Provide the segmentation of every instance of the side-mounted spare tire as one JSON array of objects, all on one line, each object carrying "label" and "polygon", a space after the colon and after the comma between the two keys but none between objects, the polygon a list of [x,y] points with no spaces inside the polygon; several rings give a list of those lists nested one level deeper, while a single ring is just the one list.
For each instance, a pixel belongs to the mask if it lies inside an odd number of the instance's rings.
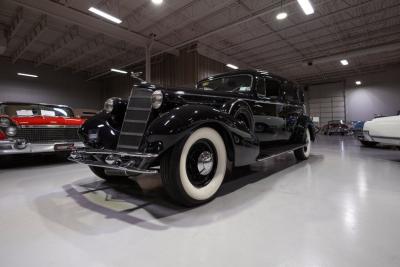
[{"label": "side-mounted spare tire", "polygon": [[160,169],[163,186],[170,197],[180,204],[187,206],[194,206],[212,200],[223,182],[227,166],[227,156],[226,147],[223,139],[217,131],[209,127],[203,127],[196,130],[187,138],[174,147],[162,157]]}]

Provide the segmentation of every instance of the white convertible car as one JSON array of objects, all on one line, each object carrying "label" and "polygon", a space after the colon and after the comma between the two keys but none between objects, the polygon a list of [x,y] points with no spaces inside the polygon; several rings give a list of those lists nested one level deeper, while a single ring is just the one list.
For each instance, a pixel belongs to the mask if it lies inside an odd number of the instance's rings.
[{"label": "white convertible car", "polygon": [[393,116],[377,118],[374,119],[365,123],[363,129],[363,136],[361,136],[360,141],[363,145],[369,146],[373,146],[379,143],[382,144],[389,145],[400,146],[400,115],[396,115],[398,116]]}]

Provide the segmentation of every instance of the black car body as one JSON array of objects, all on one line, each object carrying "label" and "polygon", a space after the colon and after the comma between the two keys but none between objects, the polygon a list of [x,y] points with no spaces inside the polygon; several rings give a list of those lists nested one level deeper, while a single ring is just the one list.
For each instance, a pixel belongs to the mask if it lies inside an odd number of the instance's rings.
[{"label": "black car body", "polygon": [[[310,140],[314,140],[314,129],[312,121],[304,114],[303,93],[299,86],[282,78],[261,71],[243,70],[214,76],[200,81],[195,89],[165,89],[143,82],[135,85],[128,100],[114,98],[107,100],[104,110],[84,123],[79,132],[87,148],[71,153],[71,160],[89,165],[96,174],[105,179],[110,179],[114,176],[123,176],[135,173],[161,173],[163,183],[171,197],[186,205],[195,205],[211,199],[223,178],[214,183],[215,176],[225,175],[226,160],[230,161],[236,166],[247,165],[294,149],[297,158],[304,159],[309,157]],[[205,196],[188,193],[185,187],[190,189],[209,192]],[[185,149],[189,142],[191,147]],[[212,186],[212,190],[205,190]]]}]

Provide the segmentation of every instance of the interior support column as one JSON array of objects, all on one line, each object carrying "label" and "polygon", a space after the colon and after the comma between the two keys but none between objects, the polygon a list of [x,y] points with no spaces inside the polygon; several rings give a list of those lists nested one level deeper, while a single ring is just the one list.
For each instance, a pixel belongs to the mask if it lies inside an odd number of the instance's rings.
[{"label": "interior support column", "polygon": [[145,80],[150,83],[151,81],[151,51],[154,41],[154,37],[156,37],[152,34],[151,36],[150,34],[150,38],[145,48]]}]

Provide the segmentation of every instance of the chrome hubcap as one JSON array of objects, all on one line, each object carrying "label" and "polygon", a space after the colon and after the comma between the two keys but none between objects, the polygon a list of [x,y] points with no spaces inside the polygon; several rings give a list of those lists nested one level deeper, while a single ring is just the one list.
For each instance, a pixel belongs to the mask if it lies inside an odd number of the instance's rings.
[{"label": "chrome hubcap", "polygon": [[197,167],[200,174],[203,175],[207,175],[212,171],[214,163],[213,160],[213,156],[211,152],[207,151],[204,151],[199,155],[198,160]]}]

